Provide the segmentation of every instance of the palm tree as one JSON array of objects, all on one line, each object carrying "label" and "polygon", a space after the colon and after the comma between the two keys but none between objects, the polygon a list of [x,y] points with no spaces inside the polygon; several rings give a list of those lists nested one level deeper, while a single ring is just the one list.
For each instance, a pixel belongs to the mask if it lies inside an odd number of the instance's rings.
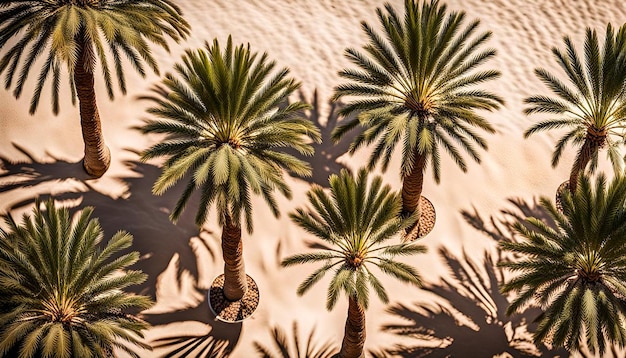
[{"label": "palm tree", "polygon": [[623,159],[617,148],[624,142],[624,129],[626,117],[626,50],[626,26],[622,26],[616,34],[609,23],[607,30],[603,49],[601,49],[596,31],[587,27],[584,45],[584,64],[569,37],[564,37],[565,51],[552,47],[554,57],[566,76],[568,83],[564,82],[544,69],[540,68],[535,70],[535,74],[548,86],[555,96],[551,97],[540,95],[529,97],[524,101],[530,106],[524,110],[526,114],[545,113],[555,116],[532,125],[524,134],[526,138],[537,132],[554,129],[567,129],[566,133],[559,139],[552,157],[552,166],[556,167],[561,157],[564,148],[570,142],[579,149],[570,172],[569,185],[571,193],[575,191],[579,174],[591,163],[591,172],[596,168],[599,150],[606,147],[608,155],[616,173],[622,172]]},{"label": "palm tree", "polygon": [[308,232],[332,245],[323,251],[294,255],[283,260],[281,265],[286,266],[316,262],[320,262],[324,265],[311,275],[298,287],[297,294],[302,295],[329,272],[334,272],[328,290],[326,307],[329,311],[333,308],[342,292],[346,295],[349,301],[349,307],[344,336],[339,357],[350,358],[362,357],[365,340],[365,310],[368,306],[370,287],[383,302],[388,303],[388,296],[380,281],[369,268],[376,267],[386,274],[405,282],[421,286],[421,280],[415,268],[402,262],[396,261],[395,257],[425,252],[426,248],[421,245],[405,243],[386,246],[380,245],[414,223],[417,215],[412,215],[404,219],[399,216],[402,206],[400,195],[391,192],[389,185],[382,186],[382,177],[376,176],[368,187],[367,173],[366,169],[361,169],[355,178],[344,168],[339,175],[331,175],[329,179],[330,195],[325,192],[322,187],[315,185],[307,194],[310,204],[314,207],[314,211],[299,209],[289,215],[293,221]]},{"label": "palm tree", "polygon": [[[19,98],[33,65],[41,55],[45,56],[36,84],[29,111],[32,115],[36,111],[43,87],[48,78],[52,76],[52,107],[54,115],[59,113],[59,92],[62,67],[66,66],[69,76],[72,104],[78,96],[83,138],[85,144],[83,165],[88,174],[98,178],[105,173],[110,163],[110,151],[104,142],[94,87],[94,78],[98,61],[101,68],[109,98],[114,98],[111,72],[107,58],[107,53],[112,56],[118,83],[122,93],[126,94],[126,84],[121,57],[126,57],[133,67],[144,78],[146,73],[145,64],[158,74],[158,66],[151,52],[149,43],[154,43],[169,51],[166,36],[177,42],[185,38],[189,31],[189,25],[181,16],[179,8],[170,0],[20,0],[6,0],[0,3],[0,48],[7,48],[6,52],[0,60],[0,74],[6,71],[5,88],[9,89],[13,84],[14,75],[19,72],[13,93],[15,97]],[[20,71],[16,69],[23,55],[26,55]],[[13,44],[11,40],[21,34],[21,38]]]},{"label": "palm tree", "polygon": [[475,85],[498,77],[500,73],[494,70],[475,72],[476,68],[494,56],[495,49],[479,50],[491,36],[491,32],[474,35],[480,21],[464,26],[465,12],[447,13],[446,7],[435,0],[418,5],[416,0],[405,0],[405,18],[400,17],[389,3],[377,12],[383,31],[383,37],[366,23],[361,24],[370,42],[363,47],[364,53],[351,48],[346,50],[346,56],[359,69],[344,69],[339,76],[351,81],[337,86],[334,98],[353,97],[339,113],[345,117],[355,113],[359,116],[335,128],[333,138],[338,141],[345,133],[359,125],[366,128],[352,143],[349,153],[354,153],[360,146],[377,142],[367,168],[373,168],[382,158],[382,170],[386,170],[397,144],[401,143],[403,156],[401,168],[403,214],[407,215],[419,209],[426,165],[430,162],[436,183],[440,182],[440,147],[444,148],[465,173],[468,167],[458,148],[466,151],[476,162],[480,161],[475,145],[487,149],[487,143],[471,128],[476,127],[491,133],[495,130],[476,110],[496,110],[503,101],[496,95],[475,88]]},{"label": "palm tree", "polygon": [[92,208],[85,208],[73,221],[67,209],[56,207],[52,200],[47,200],[44,211],[37,200],[31,219],[25,214],[22,224],[18,224],[10,215],[5,219],[8,231],[0,230],[0,296],[2,300],[0,307],[0,356],[15,354],[24,357],[114,357],[114,349],[120,349],[137,358],[132,345],[147,349],[151,348],[141,341],[142,331],[148,327],[147,323],[127,310],[147,309],[152,304],[148,297],[131,294],[121,291],[126,287],[143,282],[147,276],[140,271],[130,271],[124,269],[138,261],[139,252],[132,252],[114,258],[118,252],[132,246],[132,236],[124,232],[117,232],[106,244],[102,243],[103,232],[97,220],[91,218]]},{"label": "palm tree", "polygon": [[321,136],[313,123],[299,117],[307,105],[298,101],[284,105],[288,98],[301,84],[288,77],[287,68],[272,74],[276,62],[268,62],[266,53],[259,57],[244,45],[234,47],[230,36],[223,52],[217,40],[196,51],[187,50],[182,63],[174,66],[178,76],[167,74],[161,87],[157,87],[155,96],[148,97],[157,104],[148,111],[160,118],[148,122],[142,129],[144,133],[164,133],[167,137],[143,153],[143,160],[159,157],[167,157],[162,173],[153,186],[153,192],[159,196],[189,173],[189,179],[184,192],[172,211],[171,219],[177,221],[195,188],[202,192],[195,222],[201,226],[206,220],[209,208],[215,203],[222,228],[222,247],[225,264],[223,294],[230,301],[240,301],[248,289],[242,253],[241,224],[243,215],[249,234],[253,230],[251,195],[256,194],[263,197],[275,216],[280,214],[272,191],[277,190],[290,199],[291,191],[283,179],[282,170],[301,175],[310,175],[311,169],[307,163],[283,152],[280,148],[292,148],[305,155],[312,155],[313,149],[309,142],[311,138],[317,142]]},{"label": "palm tree", "polygon": [[551,227],[538,218],[532,217],[514,223],[514,230],[525,240],[518,242],[500,242],[503,248],[521,256],[520,260],[506,261],[500,265],[520,273],[502,286],[503,292],[517,292],[518,296],[513,300],[507,310],[507,314],[522,311],[532,303],[539,305],[543,312],[537,319],[538,325],[534,338],[536,342],[550,340],[554,346],[563,346],[569,350],[577,350],[583,341],[593,351],[603,354],[608,343],[624,347],[626,340],[626,306],[623,301],[626,296],[626,177],[618,176],[607,186],[604,176],[600,175],[593,184],[588,177],[582,176],[574,194],[564,191],[562,200],[563,212],[559,211],[548,199],[542,198],[541,203],[556,223],[556,227]]}]

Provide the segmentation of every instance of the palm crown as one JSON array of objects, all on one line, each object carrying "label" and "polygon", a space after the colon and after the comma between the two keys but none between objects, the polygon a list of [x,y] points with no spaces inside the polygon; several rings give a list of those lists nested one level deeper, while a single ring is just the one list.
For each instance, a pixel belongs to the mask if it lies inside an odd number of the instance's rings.
[{"label": "palm crown", "polygon": [[474,35],[479,24],[477,20],[467,26],[463,26],[465,15],[462,11],[447,14],[445,5],[439,5],[438,1],[424,2],[419,6],[416,0],[405,0],[405,18],[400,17],[390,4],[385,5],[385,11],[376,9],[383,32],[382,36],[366,23],[361,23],[369,41],[361,52],[351,48],[346,50],[346,56],[358,68],[341,70],[340,76],[350,81],[336,87],[335,100],[347,96],[353,97],[339,113],[345,117],[358,112],[357,117],[337,127],[332,136],[337,140],[357,124],[368,128],[355,138],[350,150],[352,154],[362,145],[378,141],[369,161],[370,169],[382,158],[383,171],[387,168],[392,154],[397,144],[402,142],[402,177],[408,176],[415,170],[423,171],[427,158],[431,160],[435,181],[440,182],[439,148],[443,147],[462,169],[466,171],[466,163],[457,147],[461,147],[475,160],[480,160],[474,144],[486,149],[486,143],[471,127],[476,127],[490,132],[494,131],[491,125],[474,110],[479,109],[492,110],[498,108],[503,101],[495,95],[472,87],[478,84],[499,77],[499,71],[489,70],[476,72],[475,68],[496,55],[493,49],[479,50],[490,37],[490,32]]},{"label": "palm crown", "polygon": [[507,310],[508,314],[520,311],[533,302],[539,304],[544,312],[538,318],[539,325],[534,335],[536,341],[550,339],[554,345],[576,350],[582,340],[594,351],[604,352],[607,343],[616,343],[623,347],[626,342],[626,307],[623,300],[626,295],[626,198],[626,178],[616,177],[606,189],[606,179],[600,175],[594,184],[584,176],[573,194],[566,190],[562,199],[563,211],[557,210],[551,202],[544,198],[541,203],[556,223],[556,227],[550,227],[538,218],[528,218],[526,223],[518,222],[513,227],[525,240],[518,242],[501,242],[503,248],[521,255],[521,260],[503,262],[502,265],[520,274],[502,286],[504,292],[514,291],[520,293]]},{"label": "palm crown", "polygon": [[535,73],[549,88],[555,96],[550,97],[541,95],[533,96],[525,100],[529,107],[525,109],[525,114],[546,113],[555,117],[538,122],[525,132],[525,138],[539,131],[566,128],[567,132],[559,139],[552,157],[552,165],[557,166],[566,145],[570,143],[580,147],[571,170],[570,181],[570,188],[574,188],[579,174],[591,161],[591,171],[597,166],[599,149],[607,147],[608,156],[616,172],[621,172],[623,160],[617,147],[624,142],[624,121],[626,117],[626,25],[615,33],[610,23],[607,27],[604,46],[601,50],[596,30],[587,29],[584,44],[584,63],[569,38],[565,37],[565,52],[554,47],[552,51],[557,62],[565,74],[568,82],[565,83],[544,69],[536,69]]},{"label": "palm crown", "polygon": [[[48,50],[40,70],[29,112],[34,113],[37,107],[44,84],[48,78],[52,78],[52,95],[53,113],[59,113],[59,91],[62,67],[65,63],[70,74],[70,85],[73,103],[75,101],[76,93],[73,74],[79,61],[78,56],[80,43],[84,38],[88,45],[84,64],[86,71],[93,71],[96,61],[99,60],[109,97],[113,98],[112,72],[109,65],[107,53],[111,55],[121,93],[126,93],[126,83],[123,72],[122,57],[126,57],[137,71],[144,77],[146,64],[158,74],[158,67],[150,49],[149,41],[167,49],[166,35],[177,41],[187,36],[190,25],[181,17],[178,7],[170,0],[135,1],[131,0],[8,0],[0,3],[0,48],[6,48],[11,38],[23,32],[23,36],[15,44],[11,46],[0,60],[0,73],[7,72],[5,84],[7,89],[13,85],[14,74],[19,73],[14,91],[14,96],[19,97],[30,72],[37,59]],[[25,56],[21,70],[17,71],[17,67],[24,54]]]},{"label": "palm crown", "polygon": [[[204,49],[186,51],[182,63],[175,66],[177,76],[167,74],[162,87],[156,88],[156,95],[148,97],[157,104],[148,111],[160,118],[147,123],[142,129],[144,133],[166,133],[166,138],[143,153],[143,160],[163,156],[168,157],[162,173],[153,186],[155,194],[161,194],[190,172],[189,181],[171,216],[174,220],[179,217],[194,189],[201,189],[202,193],[195,221],[200,225],[205,221],[208,209],[214,202],[220,212],[238,219],[244,212],[248,230],[252,230],[251,193],[262,195],[276,216],[279,212],[272,191],[276,189],[289,198],[291,193],[282,176],[282,169],[301,175],[310,174],[310,167],[307,163],[281,151],[281,148],[292,147],[302,154],[311,155],[313,150],[307,139],[319,140],[320,135],[313,123],[298,116],[309,106],[299,101],[284,105],[290,95],[299,87],[299,83],[288,77],[288,69],[283,69],[272,75],[276,62],[268,62],[266,53],[260,56],[250,51],[249,46],[233,46],[230,36],[223,52],[217,40]],[[220,215],[221,224],[225,215]]]},{"label": "palm crown", "polygon": [[385,246],[381,245],[415,221],[415,215],[404,220],[399,217],[401,206],[399,194],[393,193],[388,185],[383,186],[381,177],[376,176],[368,187],[367,173],[366,169],[361,169],[355,178],[345,169],[338,175],[331,175],[329,179],[330,195],[320,186],[315,186],[306,194],[315,211],[299,209],[289,215],[293,221],[308,232],[331,245],[323,251],[295,255],[283,260],[282,265],[287,266],[312,262],[322,262],[323,266],[310,275],[298,288],[298,294],[303,294],[328,273],[332,271],[333,275],[328,289],[327,310],[333,308],[341,292],[350,297],[355,296],[359,304],[367,308],[369,300],[369,287],[371,287],[380,299],[386,303],[388,296],[383,286],[370,269],[376,267],[385,273],[402,281],[420,285],[421,280],[415,268],[394,259],[398,256],[402,256],[425,252],[425,246],[405,243]]},{"label": "palm crown", "polygon": [[24,223],[20,225],[10,216],[6,219],[9,231],[0,230],[0,295],[2,299],[0,306],[0,355],[19,352],[20,357],[52,356],[57,357],[111,357],[115,348],[122,349],[134,357],[138,356],[128,344],[150,349],[140,339],[148,324],[132,314],[124,313],[128,309],[146,308],[152,305],[148,297],[129,294],[122,291],[125,287],[143,282],[147,276],[139,271],[121,271],[138,261],[139,255],[136,251],[113,258],[116,253],[131,246],[133,236],[119,231],[105,244],[101,244],[103,233],[98,221],[90,218],[93,209],[85,208],[73,222],[67,209],[56,207],[50,199],[43,211],[37,202],[32,219],[24,216]]}]

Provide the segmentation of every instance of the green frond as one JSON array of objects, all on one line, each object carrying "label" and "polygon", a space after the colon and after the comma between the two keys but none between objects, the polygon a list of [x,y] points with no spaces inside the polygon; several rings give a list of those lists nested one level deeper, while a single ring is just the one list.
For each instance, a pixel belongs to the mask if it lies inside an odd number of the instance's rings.
[{"label": "green frond", "polygon": [[535,341],[549,340],[556,346],[563,346],[569,350],[577,350],[584,340],[589,349],[602,355],[607,346],[624,342],[623,330],[615,322],[622,322],[626,314],[626,309],[621,302],[625,288],[622,282],[626,277],[626,260],[620,259],[626,250],[626,234],[623,221],[626,217],[626,180],[620,175],[608,183],[603,174],[592,180],[583,174],[573,194],[568,191],[562,193],[563,210],[559,213],[550,200],[542,197],[541,204],[557,225],[552,228],[539,218],[529,218],[524,222],[515,222],[514,227],[521,241],[500,242],[501,248],[514,254],[515,259],[503,261],[498,264],[518,274],[500,286],[503,293],[514,292],[518,295],[511,301],[506,313],[521,312],[534,303],[540,305],[543,313],[537,320],[539,324],[534,334]]},{"label": "green frond", "polygon": [[[422,153],[432,160],[435,179],[439,182],[439,152],[434,149],[441,143],[462,169],[466,166],[461,154],[463,150],[477,160],[478,154],[470,143],[475,140],[482,148],[486,148],[483,138],[468,130],[456,131],[452,128],[461,125],[476,127],[491,133],[493,129],[490,124],[475,112],[481,110],[490,111],[498,109],[504,102],[500,97],[477,87],[500,76],[499,71],[478,69],[496,55],[493,49],[481,50],[491,36],[490,31],[477,35],[478,20],[464,27],[465,12],[447,12],[446,6],[434,1],[419,2],[414,0],[406,0],[404,9],[406,15],[402,20],[390,4],[377,11],[381,33],[365,22],[361,25],[368,39],[362,50],[348,48],[344,54],[358,69],[343,69],[338,75],[347,81],[335,87],[334,99],[349,98],[338,114],[343,117],[356,115],[346,123],[341,123],[332,131],[332,140],[337,141],[349,131],[358,126],[364,127],[364,131],[355,138],[350,148],[350,154],[361,146],[377,142],[369,161],[370,169],[381,161],[383,172],[387,167],[397,143],[401,142],[403,146],[402,172],[405,177],[411,170],[415,153]],[[454,142],[440,137],[446,133],[437,129],[443,126],[454,132]]]},{"label": "green frond", "polygon": [[[73,77],[76,66],[87,66],[94,70],[96,62],[100,63],[108,97],[113,100],[112,76],[109,64],[108,53],[112,56],[121,92],[126,93],[120,51],[125,54],[134,68],[141,74],[145,74],[144,63],[158,74],[158,66],[150,48],[151,43],[163,48],[168,52],[167,37],[177,42],[189,35],[190,25],[183,19],[178,7],[169,0],[141,1],[121,0],[106,0],[78,5],[62,0],[41,1],[31,0],[12,0],[3,4],[0,14],[0,48],[4,49],[0,62],[0,74],[6,71],[5,84],[7,89],[13,86],[13,77],[16,72],[18,76],[13,95],[19,97],[38,57],[44,54],[46,59],[39,73],[29,111],[32,115],[36,110],[43,87],[52,72],[52,113],[57,114],[59,110],[59,82],[63,66],[69,76],[73,103],[75,103],[75,95]],[[82,36],[86,41],[86,48],[91,52],[88,64],[82,64],[82,59],[78,55],[78,41]],[[14,44],[9,41],[21,33],[23,37]],[[23,61],[21,70],[17,72],[17,65]]]},{"label": "green frond", "polygon": [[201,192],[201,202],[196,214],[196,222],[200,225],[205,221],[210,207],[215,203],[219,212],[232,211],[234,219],[244,217],[248,231],[252,233],[252,194],[261,195],[275,216],[280,214],[274,192],[278,191],[287,198],[291,198],[291,192],[283,177],[283,171],[305,176],[312,172],[307,163],[283,151],[289,147],[307,156],[314,153],[310,141],[319,141],[321,137],[318,129],[313,123],[301,117],[303,110],[309,108],[307,104],[298,101],[283,105],[300,84],[288,77],[289,71],[285,68],[275,71],[276,63],[268,61],[267,54],[260,55],[251,51],[249,45],[234,45],[230,36],[224,48],[217,39],[200,49],[186,51],[180,63],[176,64],[174,74],[166,74],[162,84],[153,89],[153,95],[145,97],[154,104],[148,111],[160,119],[147,121],[141,129],[144,133],[158,133],[166,135],[165,139],[142,153],[143,160],[160,157],[166,158],[162,173],[153,186],[155,193],[163,193],[184,177],[191,177],[183,195],[173,210],[172,220],[180,216],[189,198],[196,188]]},{"label": "green frond", "polygon": [[[13,350],[21,356],[87,357],[104,355],[104,351],[112,351],[116,346],[115,340],[140,335],[149,325],[128,312],[149,308],[153,304],[149,297],[125,293],[122,289],[145,281],[146,275],[139,271],[128,271],[127,267],[136,262],[139,256],[137,252],[128,253],[111,260],[112,256],[131,246],[132,236],[120,232],[105,244],[101,242],[104,235],[96,219],[91,219],[92,208],[86,208],[72,219],[68,209],[57,207],[51,199],[46,202],[44,208],[37,200],[32,215],[25,215],[23,223],[18,224],[10,216],[5,219],[11,228],[7,231],[0,231],[0,293],[4,297],[0,308],[0,355]],[[138,346],[146,345],[136,341]]]},{"label": "green frond", "polygon": [[365,168],[354,174],[345,169],[337,175],[330,175],[329,182],[330,190],[326,191],[315,185],[307,194],[312,209],[298,209],[289,215],[297,225],[331,245],[321,251],[294,255],[282,261],[282,266],[288,266],[323,261],[324,265],[308,277],[298,288],[298,294],[302,294],[334,267],[334,275],[328,288],[327,299],[327,309],[333,309],[342,291],[349,297],[354,296],[365,309],[369,305],[370,289],[384,302],[388,302],[388,296],[380,281],[369,269],[369,265],[377,266],[387,273],[405,282],[422,284],[415,267],[393,260],[395,256],[408,255],[425,252],[425,247],[413,244],[404,244],[383,246],[384,242],[398,236],[407,224],[415,221],[416,217],[405,220],[398,219],[401,209],[400,196],[383,183],[382,178],[378,176],[370,178]]},{"label": "green frond", "polygon": [[[625,34],[621,32],[615,33],[609,24],[606,30],[603,48],[595,30],[587,28],[584,43],[584,54],[580,56],[570,39],[564,38],[565,50],[551,49],[556,60],[569,82],[564,82],[557,76],[541,68],[535,69],[535,75],[551,90],[552,96],[535,95],[524,100],[529,106],[523,111],[527,114],[544,113],[555,116],[547,120],[542,120],[525,131],[525,138],[539,131],[567,128],[567,133],[559,139],[552,157],[552,165],[556,166],[566,144],[571,143],[576,147],[582,147],[586,141],[581,140],[590,134],[602,137],[601,141],[610,143],[616,140],[621,140],[621,135],[612,130],[624,127],[623,116],[619,116],[619,108],[623,108],[626,103],[626,94],[623,89],[623,85],[626,81],[626,71],[624,67],[626,49],[623,45]],[[590,162],[590,173],[597,165],[597,151],[590,156],[578,157],[572,168],[585,167]],[[614,165],[615,153],[609,152],[609,156]]]}]

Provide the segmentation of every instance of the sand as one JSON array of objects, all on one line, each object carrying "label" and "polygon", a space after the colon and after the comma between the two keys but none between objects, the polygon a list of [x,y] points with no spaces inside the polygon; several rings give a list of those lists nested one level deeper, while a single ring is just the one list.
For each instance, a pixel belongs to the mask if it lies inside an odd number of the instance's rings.
[{"label": "sand", "polygon": [[[316,266],[281,269],[278,262],[288,255],[307,251],[313,238],[295,227],[285,214],[306,204],[305,194],[313,181],[324,185],[327,175],[344,167],[356,169],[365,164],[369,149],[365,148],[352,156],[346,155],[347,140],[334,147],[328,141],[317,147],[318,152],[312,161],[314,176],[309,180],[287,178],[294,193],[293,200],[280,199],[283,216],[274,219],[260,199],[254,201],[254,234],[244,233],[244,251],[247,273],[254,278],[260,289],[260,303],[254,315],[240,324],[217,322],[208,307],[206,294],[214,278],[221,273],[220,232],[214,213],[200,232],[193,224],[193,202],[176,226],[166,218],[182,188],[176,188],[160,197],[151,196],[150,187],[159,173],[159,162],[139,163],[137,153],[156,142],[157,138],[140,135],[134,128],[147,118],[146,103],[139,100],[159,78],[156,74],[141,78],[128,69],[129,93],[109,102],[102,81],[96,82],[104,134],[113,156],[111,168],[100,180],[89,179],[80,168],[82,146],[77,109],[65,98],[59,116],[53,116],[48,104],[49,92],[44,92],[39,110],[33,117],[27,113],[32,80],[18,101],[7,91],[0,91],[0,213],[19,215],[30,210],[34,196],[52,196],[70,207],[96,206],[95,216],[99,217],[108,237],[121,228],[135,236],[134,249],[142,253],[142,260],[136,266],[151,275],[148,281],[134,291],[154,296],[157,304],[144,314],[153,327],[146,334],[146,341],[156,346],[154,352],[142,352],[142,356],[211,356],[254,357],[254,342],[271,345],[271,327],[280,326],[291,335],[292,322],[297,321],[302,342],[316,326],[314,342],[341,344],[348,301],[343,298],[332,312],[325,311],[326,279],[301,298],[296,295],[296,287]],[[443,157],[441,185],[436,185],[428,170],[423,193],[436,207],[437,222],[433,231],[421,240],[430,252],[407,260],[419,268],[427,285],[423,290],[385,278],[383,282],[392,299],[387,306],[374,298],[367,312],[367,349],[378,351],[398,345],[405,347],[405,356],[419,356],[432,346],[432,356],[483,357],[520,355],[523,351],[550,357],[564,353],[537,349],[527,341],[526,324],[536,312],[508,318],[503,314],[508,298],[499,294],[494,285],[502,276],[488,261],[497,259],[495,238],[509,234],[496,232],[491,224],[510,219],[512,214],[540,213],[536,207],[539,195],[553,198],[556,189],[567,177],[575,150],[568,148],[558,168],[550,168],[550,159],[557,133],[543,133],[524,140],[521,133],[537,119],[524,116],[522,98],[548,91],[532,73],[537,65],[556,72],[549,48],[562,45],[562,36],[567,35],[581,45],[586,25],[603,32],[608,21],[618,26],[626,21],[626,3],[614,0],[448,0],[449,9],[466,11],[469,19],[481,18],[481,29],[494,32],[489,45],[499,52],[489,66],[502,71],[502,77],[485,86],[507,100],[504,109],[486,115],[498,132],[487,137],[490,151],[482,153],[482,164],[471,163],[465,175],[448,157]],[[192,27],[192,36],[182,45],[173,45],[171,55],[155,49],[162,72],[168,71],[185,48],[195,48],[216,37],[223,41],[231,34],[235,42],[249,42],[254,51],[265,51],[302,83],[301,97],[315,106],[309,117],[320,124],[326,137],[337,120],[334,106],[329,101],[334,86],[340,82],[337,72],[349,64],[342,54],[345,46],[359,47],[365,40],[358,22],[376,23],[375,8],[383,2],[371,0],[244,0],[178,1]],[[397,154],[384,178],[392,187],[400,189],[399,158]],[[399,10],[404,2],[395,0],[390,2]]]}]

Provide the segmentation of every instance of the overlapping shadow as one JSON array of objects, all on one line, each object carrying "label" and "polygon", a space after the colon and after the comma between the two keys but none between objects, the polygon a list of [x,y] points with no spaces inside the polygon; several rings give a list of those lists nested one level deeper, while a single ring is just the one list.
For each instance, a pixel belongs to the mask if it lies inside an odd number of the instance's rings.
[{"label": "overlapping shadow", "polygon": [[259,356],[266,358],[287,358],[296,357],[319,358],[330,358],[335,356],[339,350],[332,342],[316,342],[315,335],[315,329],[312,329],[304,345],[300,339],[297,322],[293,322],[291,340],[288,339],[285,331],[280,327],[274,327],[271,331],[274,347],[267,347],[257,341],[254,342],[254,346]]},{"label": "overlapping shadow", "polygon": [[[87,206],[95,207],[92,217],[98,218],[106,239],[121,229],[133,235],[133,246],[126,251],[138,251],[142,259],[131,268],[141,270],[148,275],[147,281],[140,285],[129,287],[129,291],[157,298],[157,280],[173,260],[177,258],[177,284],[181,285],[183,273],[191,277],[196,294],[204,297],[203,303],[192,302],[189,307],[158,314],[145,314],[145,319],[154,326],[183,321],[199,321],[212,328],[206,336],[192,337],[168,337],[157,340],[163,346],[176,346],[172,353],[185,351],[182,347],[202,348],[204,353],[213,352],[218,356],[233,349],[239,338],[241,325],[229,325],[216,321],[209,309],[206,296],[207,289],[197,286],[198,266],[196,254],[190,244],[191,238],[200,236],[218,239],[213,233],[199,230],[193,221],[194,210],[187,210],[174,225],[169,219],[169,212],[182,193],[183,185],[177,185],[161,196],[152,195],[151,188],[160,173],[160,167],[136,161],[125,162],[133,174],[117,179],[127,185],[127,193],[117,199],[96,190],[83,170],[80,162],[74,163],[51,157],[53,162],[38,162],[34,156],[21,146],[14,146],[28,158],[28,162],[17,162],[5,156],[0,156],[0,164],[4,172],[0,177],[0,192],[15,191],[45,183],[57,183],[72,180],[80,184],[74,192],[57,192],[53,195],[48,192],[33,192],[33,197],[26,197],[8,207],[2,207],[6,211],[32,204],[36,199],[35,195],[44,200],[52,195],[53,199],[81,204],[69,210],[75,212]],[[213,262],[217,259],[214,247],[219,245],[210,245],[204,240],[198,240],[207,250]],[[190,209],[198,206],[198,197],[193,195],[188,204]]]},{"label": "overlapping shadow", "polygon": [[[337,159],[347,153],[352,141],[360,129],[356,128],[344,135],[340,141],[335,144],[331,137],[331,133],[338,123],[339,117],[338,112],[342,104],[337,102],[329,101],[328,103],[330,108],[327,114],[320,113],[320,101],[317,89],[314,92],[311,104],[313,108],[305,116],[317,126],[320,131],[322,139],[321,143],[313,143],[315,154],[311,157],[303,156],[296,151],[291,149],[286,149],[286,152],[295,156],[300,159],[309,163],[312,168],[312,176],[300,178],[312,184],[317,184],[324,187],[328,187],[328,177],[332,174],[338,174],[343,169],[347,167],[341,163]],[[309,103],[301,91],[300,96],[301,101]],[[322,118],[326,118],[326,123],[322,124]],[[350,120],[350,117],[343,120]]]},{"label": "overlapping shadow", "polygon": [[[495,253],[485,252],[481,262],[471,259],[465,254],[461,257],[455,257],[447,250],[441,249],[439,253],[452,274],[450,278],[443,278],[441,283],[428,285],[423,288],[441,298],[441,302],[430,304],[417,302],[412,305],[395,304],[388,311],[407,323],[385,325],[383,330],[400,335],[413,337],[417,340],[415,345],[398,345],[387,350],[388,353],[406,357],[488,357],[503,355],[517,357],[525,356],[564,357],[570,356],[564,349],[552,350],[544,345],[537,346],[532,343],[531,333],[535,328],[533,321],[541,312],[537,309],[528,309],[524,313],[507,316],[505,312],[510,302],[510,297],[501,293],[498,288],[504,281],[502,269],[495,266],[504,253],[497,249]],[[531,215],[550,223],[550,219],[544,209],[537,205],[536,201],[529,204],[519,199],[511,199],[514,208],[501,211],[503,218],[497,219],[492,216],[487,223],[477,212],[462,211],[462,215],[468,223],[494,240],[515,240],[510,224],[515,221]]]}]

